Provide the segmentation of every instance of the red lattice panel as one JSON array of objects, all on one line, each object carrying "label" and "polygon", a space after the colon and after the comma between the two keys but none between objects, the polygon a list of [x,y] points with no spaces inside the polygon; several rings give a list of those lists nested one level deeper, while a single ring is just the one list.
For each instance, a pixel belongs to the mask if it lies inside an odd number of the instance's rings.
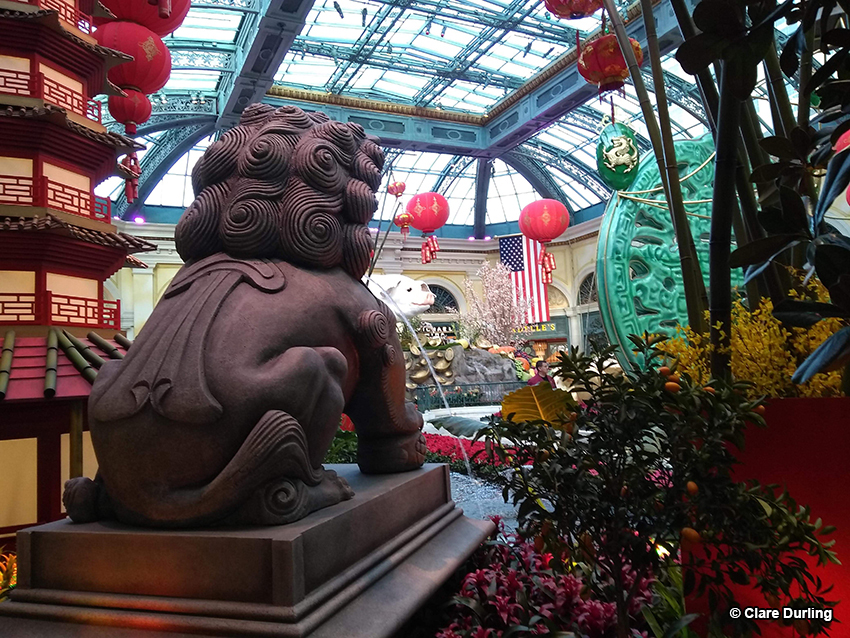
[{"label": "red lattice panel", "polygon": [[98,220],[107,222],[111,222],[111,200],[98,196],[94,196],[92,212],[92,217]]},{"label": "red lattice panel", "polygon": [[75,4],[76,0],[72,0],[71,4],[60,0],[29,0],[29,3],[37,5],[44,9],[54,10],[58,13],[61,19],[72,24],[85,33],[92,34],[92,22],[90,16],[79,11]]},{"label": "red lattice panel", "polygon": [[0,204],[17,205],[34,205],[34,187],[33,178],[27,177],[4,175],[0,175]]},{"label": "red lattice panel", "polygon": [[0,324],[32,324],[36,323],[37,315],[37,299],[35,294],[20,294],[0,293]]},{"label": "red lattice panel", "polygon": [[[47,101],[90,119],[99,122],[101,116],[99,103],[85,99],[83,95],[65,86],[58,82],[39,73],[38,75],[38,81],[41,85],[40,97]],[[93,108],[92,103],[97,106]]]},{"label": "red lattice panel", "polygon": [[84,191],[74,187],[56,182],[45,178],[46,184],[46,206],[64,211],[68,213],[90,218],[94,216],[93,210],[92,194],[88,191]]},{"label": "red lattice panel", "polygon": [[100,324],[100,302],[96,299],[83,298],[50,293],[51,320],[53,324],[96,325]]},{"label": "red lattice panel", "polygon": [[119,329],[120,321],[120,302],[114,301],[103,301],[95,299],[49,293],[49,304],[51,311],[51,323],[55,325],[85,325],[94,327]]},{"label": "red lattice panel", "polygon": [[31,74],[26,71],[16,71],[5,69],[0,69],[0,93],[18,95],[30,96],[33,92],[31,85]]},{"label": "red lattice panel", "polygon": [[116,330],[120,330],[120,301],[108,301],[104,300],[102,303],[102,313],[101,328],[107,328]]}]

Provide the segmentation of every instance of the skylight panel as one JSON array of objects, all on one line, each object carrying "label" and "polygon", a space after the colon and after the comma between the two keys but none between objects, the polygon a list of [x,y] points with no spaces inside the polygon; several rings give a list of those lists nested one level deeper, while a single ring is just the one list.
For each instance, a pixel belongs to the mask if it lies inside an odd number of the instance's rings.
[{"label": "skylight panel", "polygon": [[234,42],[243,14],[235,11],[219,11],[207,9],[200,9],[192,8],[189,12],[180,27],[174,32],[173,37],[178,39],[182,38],[189,39],[222,42]]},{"label": "skylight panel", "polygon": [[221,73],[217,71],[197,70],[172,70],[170,77],[164,88],[166,90],[199,90],[212,91],[216,90]]},{"label": "skylight panel", "polygon": [[418,36],[412,41],[411,46],[418,49],[431,53],[445,59],[449,59],[453,58],[462,51],[462,47],[456,45],[443,38],[428,36],[423,34]]}]

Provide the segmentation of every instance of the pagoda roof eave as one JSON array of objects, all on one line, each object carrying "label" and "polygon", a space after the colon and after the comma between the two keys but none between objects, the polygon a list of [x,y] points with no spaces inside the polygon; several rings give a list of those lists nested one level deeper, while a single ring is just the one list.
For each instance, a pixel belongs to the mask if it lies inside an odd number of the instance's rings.
[{"label": "pagoda roof eave", "polygon": [[[24,217],[6,217],[0,220],[0,233],[7,232],[48,232],[65,236],[89,243],[124,250],[129,255],[135,253],[149,252],[157,250],[157,246],[150,242],[122,232],[109,232],[76,226],[48,213],[44,216]],[[135,267],[148,267],[141,262]]]},{"label": "pagoda roof eave", "polygon": [[131,138],[114,132],[99,132],[75,122],[67,117],[67,111],[61,107],[47,104],[39,107],[0,105],[0,117],[12,117],[46,119],[84,137],[113,148],[121,154],[144,149],[143,145],[139,144]]}]

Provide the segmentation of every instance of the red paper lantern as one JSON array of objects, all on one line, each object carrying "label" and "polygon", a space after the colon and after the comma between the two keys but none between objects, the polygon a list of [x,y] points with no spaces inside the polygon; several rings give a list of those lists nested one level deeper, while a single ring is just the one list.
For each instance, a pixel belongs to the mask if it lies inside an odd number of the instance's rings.
[{"label": "red paper lantern", "polygon": [[[108,8],[119,20],[134,22],[145,26],[161,37],[171,34],[181,25],[189,11],[191,4],[190,0],[168,0],[169,7],[165,7],[165,2],[152,4],[135,0],[101,0],[102,4]],[[99,26],[113,20],[110,18],[95,18],[94,23]],[[169,14],[164,15],[166,8]]]},{"label": "red paper lantern", "polygon": [[167,83],[171,70],[171,54],[159,36],[146,27],[133,22],[115,21],[102,25],[95,33],[98,44],[132,56],[134,60],[123,63],[110,69],[107,78],[113,83],[123,88],[127,87],[135,89],[145,94],[150,94],[159,90]]},{"label": "red paper lantern", "polygon": [[520,214],[519,225],[522,234],[545,245],[540,253],[538,262],[542,271],[541,281],[547,284],[552,283],[552,271],[556,269],[554,256],[546,251],[545,244],[560,236],[569,227],[569,213],[565,205],[556,200],[544,199],[533,202],[525,207]]},{"label": "red paper lantern", "polygon": [[522,210],[519,219],[520,230],[525,236],[542,243],[547,243],[561,235],[569,225],[569,213],[565,205],[556,200],[548,199],[543,199],[531,203]]},{"label": "red paper lantern", "polygon": [[[615,34],[607,34],[583,45],[578,61],[578,68],[581,75],[590,83],[598,85],[600,94],[607,91],[621,89],[624,84],[624,80],[629,77],[629,70],[616,38]],[[630,38],[630,42],[634,51],[639,66],[643,64],[643,55],[641,47],[635,39]]]},{"label": "red paper lantern", "polygon": [[406,186],[404,182],[397,181],[391,183],[387,188],[388,193],[398,198],[402,196],[405,190]]},{"label": "red paper lantern", "polygon": [[133,89],[124,89],[128,97],[114,96],[110,96],[108,102],[109,111],[113,118],[118,122],[125,125],[126,134],[134,135],[136,132],[137,125],[144,123],[149,119],[152,113],[152,105],[147,96]]},{"label": "red paper lantern", "polygon": [[394,217],[393,223],[400,229],[404,239],[406,239],[410,231],[409,230],[411,222],[413,218],[412,214],[406,211],[403,211]]},{"label": "red paper lantern", "polygon": [[406,210],[414,217],[410,225],[424,234],[430,234],[445,224],[449,215],[449,208],[447,200],[438,193],[429,192],[416,195],[407,203]]},{"label": "red paper lantern", "polygon": [[602,0],[543,0],[547,10],[558,18],[575,19],[590,16],[602,7]]},{"label": "red paper lantern", "polygon": [[423,233],[424,240],[422,246],[422,263],[430,263],[439,249],[439,245],[435,237],[429,235],[446,223],[449,215],[449,208],[447,200],[438,193],[429,192],[416,195],[407,203],[406,210],[412,217],[410,225]]}]

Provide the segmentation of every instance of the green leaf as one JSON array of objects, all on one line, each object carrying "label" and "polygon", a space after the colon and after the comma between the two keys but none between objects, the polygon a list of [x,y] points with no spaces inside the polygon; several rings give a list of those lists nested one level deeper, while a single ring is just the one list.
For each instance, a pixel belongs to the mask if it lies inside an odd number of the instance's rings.
[{"label": "green leaf", "polygon": [[773,315],[785,324],[800,327],[809,327],[827,317],[842,317],[846,314],[839,308],[831,304],[816,302],[802,301],[791,299],[785,299],[775,306]]},{"label": "green leaf", "polygon": [[785,167],[782,163],[768,163],[755,168],[750,175],[750,181],[754,183],[765,182],[771,182],[778,178]]},{"label": "green leaf", "polygon": [[656,638],[663,638],[663,631],[660,626],[657,620],[651,610],[648,606],[644,605],[641,609],[641,611],[650,628],[653,632]]},{"label": "green leaf", "polygon": [[797,192],[790,188],[784,185],[779,188],[781,211],[782,209],[783,226],[788,229],[786,233],[806,233],[808,229],[808,225],[809,221],[806,209],[801,196]]},{"label": "green leaf", "polygon": [[817,373],[825,370],[837,362],[843,362],[844,358],[850,355],[850,326],[843,328],[824,341],[797,369],[792,377],[792,382],[799,384],[807,382]]},{"label": "green leaf", "polygon": [[475,435],[486,426],[482,421],[465,417],[455,416],[440,417],[432,418],[429,420],[435,427],[444,429],[456,436],[470,437]]},{"label": "green leaf", "polygon": [[843,246],[832,244],[816,245],[815,252],[815,265],[818,277],[827,288],[831,288],[838,280],[843,275],[850,274],[850,251]]},{"label": "green leaf", "polygon": [[508,394],[503,397],[501,409],[503,414],[513,414],[514,422],[522,422],[543,420],[554,424],[559,423],[563,415],[574,410],[575,402],[570,393],[559,389],[553,390],[548,383],[542,383],[534,386],[526,386]]},{"label": "green leaf", "polygon": [[690,624],[700,616],[700,614],[687,614],[679,619],[668,628],[663,637],[664,638],[673,638],[676,634]]},{"label": "green leaf", "polygon": [[782,160],[800,159],[794,146],[790,140],[782,136],[775,135],[766,137],[759,141],[759,145],[769,154]]},{"label": "green leaf", "polygon": [[834,73],[842,67],[847,58],[848,51],[844,49],[827,58],[825,63],[815,71],[801,92],[806,98],[810,95],[812,91],[822,84]]},{"label": "green leaf", "polygon": [[676,52],[676,59],[687,74],[695,75],[705,69],[716,60],[720,58],[728,42],[724,39],[709,33],[701,33],[685,41]]},{"label": "green leaf", "polygon": [[799,234],[781,234],[767,237],[753,241],[733,251],[730,256],[730,266],[734,268],[768,261],[788,248],[800,242],[804,237]]}]

